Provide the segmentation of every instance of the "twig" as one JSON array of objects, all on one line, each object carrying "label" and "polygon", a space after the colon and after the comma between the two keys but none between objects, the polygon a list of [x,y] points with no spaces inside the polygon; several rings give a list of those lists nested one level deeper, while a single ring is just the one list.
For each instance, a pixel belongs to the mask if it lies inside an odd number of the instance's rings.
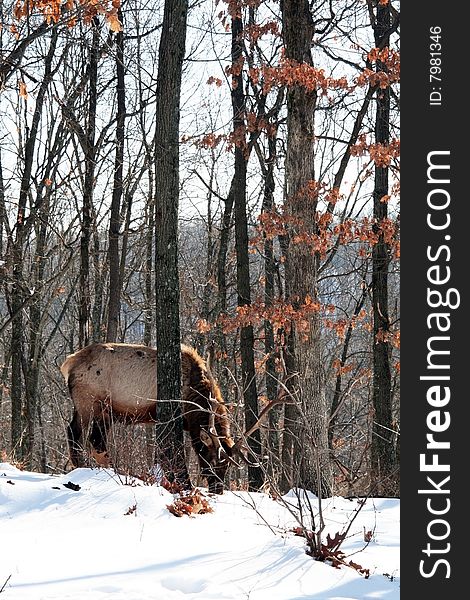
[{"label": "twig", "polygon": [[11,577],[11,574],[10,574],[5,581],[0,589],[0,593],[2,593],[4,590],[7,584]]}]

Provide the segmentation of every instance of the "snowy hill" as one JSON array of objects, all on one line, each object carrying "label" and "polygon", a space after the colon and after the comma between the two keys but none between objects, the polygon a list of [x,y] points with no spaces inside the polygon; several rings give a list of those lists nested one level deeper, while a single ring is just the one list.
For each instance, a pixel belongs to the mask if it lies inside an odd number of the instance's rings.
[{"label": "snowy hill", "polygon": [[[292,492],[284,497],[288,507],[261,493],[225,492],[222,496],[206,497],[214,512],[177,518],[166,508],[175,498],[162,487],[145,485],[138,480],[127,481],[110,470],[77,469],[65,475],[53,476],[19,470],[7,463],[0,463],[0,580],[1,600],[266,600],[399,600],[399,499],[369,499],[355,519],[341,548],[352,561],[371,571],[368,579],[350,567],[335,568],[328,564],[316,561],[305,553],[305,540],[291,532],[298,524],[292,513],[296,498]],[[341,532],[360,505],[357,500],[331,498],[322,502],[327,527],[324,534]],[[364,543],[364,529],[374,533],[370,544]]]}]

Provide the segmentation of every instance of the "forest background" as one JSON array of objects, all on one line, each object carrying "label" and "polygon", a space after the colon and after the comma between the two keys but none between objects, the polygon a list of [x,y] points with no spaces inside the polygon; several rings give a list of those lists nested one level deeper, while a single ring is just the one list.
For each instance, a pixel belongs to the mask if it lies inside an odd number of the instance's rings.
[{"label": "forest background", "polygon": [[[159,350],[159,398],[164,412],[179,392],[179,339],[212,356],[212,368],[230,409],[234,432],[248,430],[266,405],[273,404],[261,427],[246,442],[262,466],[230,470],[230,486],[284,492],[297,485],[329,495],[399,495],[399,3],[388,0],[340,1],[211,0],[151,2],[143,0],[5,2],[0,3],[0,366],[0,449],[7,459],[35,470],[61,473],[69,467],[65,431],[73,410],[58,368],[68,354],[93,341],[122,341],[156,345]],[[116,432],[113,461],[120,468],[139,475],[146,472],[155,457],[155,427],[142,426]],[[182,432],[175,428],[176,439],[183,443]]]}]

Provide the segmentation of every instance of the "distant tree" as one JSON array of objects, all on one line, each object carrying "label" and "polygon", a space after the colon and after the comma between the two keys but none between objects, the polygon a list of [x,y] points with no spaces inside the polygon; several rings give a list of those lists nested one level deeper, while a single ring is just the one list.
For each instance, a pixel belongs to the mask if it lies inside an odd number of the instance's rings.
[{"label": "distant tree", "polygon": [[[394,1],[365,3],[222,0],[214,16],[212,2],[197,3],[189,14],[192,33],[180,82],[180,27],[167,23],[162,29],[163,0],[149,10],[146,0],[125,3],[124,24],[118,0],[4,0],[0,5],[0,124],[3,132],[0,157],[0,447],[9,447],[12,435],[18,458],[61,469],[66,462],[62,420],[67,418],[57,367],[65,354],[94,339],[154,343],[166,354],[157,368],[168,375],[168,385],[161,379],[162,415],[168,414],[168,451],[159,456],[167,474],[184,475],[181,420],[178,415],[180,339],[214,352],[214,369],[236,425],[246,429],[270,399],[280,400],[247,442],[264,466],[234,471],[238,486],[307,486],[328,494],[329,466],[320,461],[331,453],[337,492],[361,493],[378,481],[384,494],[396,483],[397,354],[398,282],[396,203],[398,192],[398,56],[394,44],[399,20]],[[155,459],[155,429],[152,425],[147,451],[139,453],[140,427],[128,442],[149,464]],[[45,84],[45,62],[49,62],[50,82]],[[49,55],[53,38],[57,49]]]}]

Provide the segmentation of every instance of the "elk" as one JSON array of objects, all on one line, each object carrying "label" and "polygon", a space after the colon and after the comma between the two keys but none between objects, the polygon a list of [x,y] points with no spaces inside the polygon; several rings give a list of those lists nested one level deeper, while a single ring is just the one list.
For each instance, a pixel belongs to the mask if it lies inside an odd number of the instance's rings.
[{"label": "elk", "polygon": [[[114,420],[132,424],[157,422],[158,416],[156,358],[156,349],[141,345],[113,343],[94,343],[68,356],[59,368],[68,387],[74,407],[73,417],[67,429],[67,434],[71,462],[75,467],[84,466],[84,432],[86,432],[94,460],[101,466],[110,466],[107,450],[107,435]],[[181,344],[182,400],[183,428],[188,432],[199,462],[201,476],[207,477],[209,492],[222,493],[225,474],[230,463],[240,466],[232,457],[237,456],[250,463],[241,451],[242,438],[236,443],[231,436],[229,416],[220,391],[206,363],[193,348]],[[255,430],[252,426],[249,435]]]}]

